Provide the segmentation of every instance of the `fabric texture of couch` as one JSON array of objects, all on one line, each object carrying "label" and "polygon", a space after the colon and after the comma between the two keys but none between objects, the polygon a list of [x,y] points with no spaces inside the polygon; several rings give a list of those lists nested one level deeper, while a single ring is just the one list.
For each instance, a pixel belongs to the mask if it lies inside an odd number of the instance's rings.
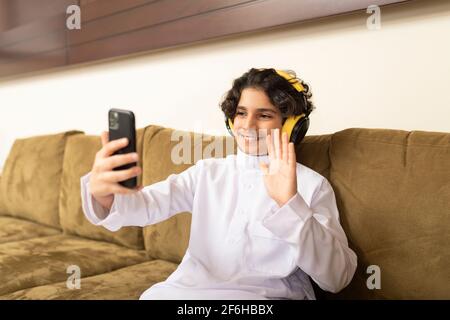
[{"label": "fabric texture of couch", "polygon": [[[80,177],[88,172],[101,145],[99,136],[88,136],[77,130],[58,134],[19,139],[14,143],[0,177],[0,299],[136,299],[150,286],[167,278],[176,268],[183,256],[189,241],[191,213],[186,212],[154,225],[143,227],[126,227],[115,233],[90,224],[83,215],[80,196]],[[450,133],[353,128],[326,135],[306,137],[296,148],[298,161],[325,176],[330,181],[335,191],[342,225],[348,237],[350,246],[358,255],[358,268],[350,285],[338,294],[325,293],[315,286],[318,298],[331,299],[450,299],[450,293],[450,192]],[[237,152],[231,137],[215,137],[154,126],[137,130],[137,147],[143,172],[139,179],[145,186],[159,181],[174,173],[181,172],[203,157],[218,157]],[[190,142],[187,148],[191,161],[187,163],[173,163],[171,156],[177,149],[180,137],[187,137]],[[368,266],[378,266],[380,271],[381,289],[368,289]],[[68,284],[70,266],[77,266],[81,273],[80,288],[71,288]]]}]

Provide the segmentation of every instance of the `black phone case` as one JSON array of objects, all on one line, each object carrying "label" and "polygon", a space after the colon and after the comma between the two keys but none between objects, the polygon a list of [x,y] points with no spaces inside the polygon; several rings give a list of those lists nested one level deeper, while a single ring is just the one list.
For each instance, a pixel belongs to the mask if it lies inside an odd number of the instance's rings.
[{"label": "black phone case", "polygon": [[[129,153],[136,152],[136,139],[135,118],[133,112],[128,110],[116,109],[114,108],[109,110],[108,118],[109,122],[109,141],[120,139],[125,137],[128,138],[129,143],[126,147],[119,150],[113,154],[125,154]],[[135,188],[137,185],[137,176],[132,178],[119,182],[122,186],[129,188]],[[122,170],[130,168],[135,166],[138,164],[136,162],[128,164],[114,168],[114,170]]]}]

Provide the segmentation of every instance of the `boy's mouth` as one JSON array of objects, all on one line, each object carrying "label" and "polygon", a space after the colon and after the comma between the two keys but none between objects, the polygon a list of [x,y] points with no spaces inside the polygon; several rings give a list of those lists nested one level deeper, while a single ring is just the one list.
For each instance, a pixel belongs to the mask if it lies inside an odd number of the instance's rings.
[{"label": "boy's mouth", "polygon": [[255,135],[251,135],[238,133],[238,136],[242,139],[247,142],[258,142],[258,141],[263,138]]}]

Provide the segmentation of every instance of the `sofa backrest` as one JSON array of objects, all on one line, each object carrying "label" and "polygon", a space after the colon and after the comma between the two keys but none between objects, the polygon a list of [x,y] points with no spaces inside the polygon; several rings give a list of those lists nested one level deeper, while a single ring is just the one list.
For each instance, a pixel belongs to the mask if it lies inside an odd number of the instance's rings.
[{"label": "sofa backrest", "polygon": [[[201,158],[222,157],[236,152],[236,148],[231,137],[217,137],[175,130],[158,126],[148,126],[144,136],[143,173],[143,186],[149,185],[165,179],[172,173],[180,173],[191,166]],[[145,247],[150,257],[157,259],[163,259],[177,263],[181,262],[188,245],[190,232],[191,213],[185,212],[176,215],[164,221],[144,228],[144,239]],[[173,151],[176,159],[174,164],[171,157]],[[183,146],[183,142],[188,143]]]},{"label": "sofa backrest", "polygon": [[60,228],[58,205],[64,153],[67,139],[71,136],[82,133],[78,131],[70,131],[57,134],[37,136],[29,138],[17,139],[14,143],[8,156],[3,169],[0,185],[0,194],[2,194],[2,214],[18,217],[26,219],[53,227]]},{"label": "sofa backrest", "polygon": [[[336,297],[342,298],[437,299],[450,298],[450,251],[448,247],[450,240],[450,133],[441,133],[376,129],[348,129],[334,134],[331,139],[330,150],[330,180],[336,194],[342,226],[345,230],[352,248],[358,254],[358,269],[351,284]],[[381,289],[369,290],[366,282],[379,266]],[[376,285],[374,277],[368,282]]]},{"label": "sofa backrest", "polygon": [[[125,227],[116,232],[111,232],[100,226],[96,226],[90,223],[84,216],[81,206],[80,183],[80,178],[91,170],[97,152],[101,147],[101,140],[99,136],[79,135],[68,138],[67,142],[62,175],[59,206],[61,227],[65,233],[97,240],[101,240],[111,242],[138,250],[144,249],[142,231],[142,227]],[[136,131],[137,147],[137,152],[142,156],[142,139],[145,129],[140,129]],[[138,177],[139,183],[142,177]],[[138,162],[143,162],[141,158]]]},{"label": "sofa backrest", "polygon": [[327,134],[325,135],[317,135],[305,136],[301,143],[296,145],[296,158],[297,162],[302,164],[312,169],[320,174],[329,180],[330,169],[329,152],[330,141],[332,134]]}]

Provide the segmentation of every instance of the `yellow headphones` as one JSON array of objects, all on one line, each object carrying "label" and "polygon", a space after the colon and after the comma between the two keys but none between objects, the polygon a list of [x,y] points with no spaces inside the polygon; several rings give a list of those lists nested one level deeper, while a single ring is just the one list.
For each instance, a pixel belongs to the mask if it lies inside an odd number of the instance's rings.
[{"label": "yellow headphones", "polygon": [[[282,132],[286,132],[288,135],[289,141],[295,144],[299,143],[304,137],[309,127],[309,119],[307,115],[303,113],[303,114],[295,116],[291,116],[286,119],[282,127]],[[277,74],[281,76],[285,79],[299,92],[305,91],[305,89],[301,83],[286,72],[281,70],[276,70]],[[233,123],[231,119],[227,118],[225,120],[225,124],[229,133],[233,136]],[[304,95],[305,107],[307,102],[306,98]]]}]

